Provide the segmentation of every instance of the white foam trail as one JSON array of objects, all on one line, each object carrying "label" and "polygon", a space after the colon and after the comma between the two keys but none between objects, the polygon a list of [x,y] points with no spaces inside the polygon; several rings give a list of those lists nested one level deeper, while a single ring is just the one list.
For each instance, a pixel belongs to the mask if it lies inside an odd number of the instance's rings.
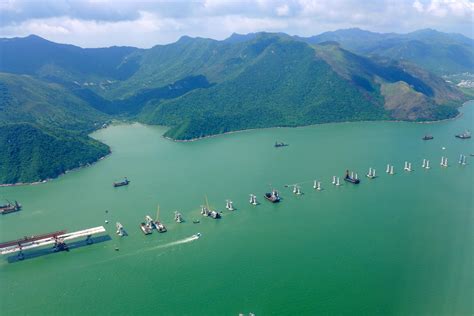
[{"label": "white foam trail", "polygon": [[131,256],[135,256],[140,253],[152,251],[158,249],[166,248],[182,244],[184,244],[192,242],[200,238],[200,236],[194,235],[191,236],[177,241],[176,241],[165,244],[147,248],[141,248],[135,251],[123,254],[109,258],[108,259],[93,263],[92,265],[95,264],[107,262]]},{"label": "white foam trail", "polygon": [[144,251],[147,251],[156,249],[165,248],[177,245],[182,244],[188,243],[196,240],[200,238],[199,236],[193,235],[193,236],[176,241],[172,242],[162,245],[158,245],[154,247],[150,248],[144,249]]}]

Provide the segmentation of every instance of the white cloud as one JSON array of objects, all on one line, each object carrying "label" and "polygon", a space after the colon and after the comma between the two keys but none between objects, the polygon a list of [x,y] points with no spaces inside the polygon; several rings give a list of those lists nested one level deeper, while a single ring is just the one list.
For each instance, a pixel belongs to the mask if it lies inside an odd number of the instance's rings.
[{"label": "white cloud", "polygon": [[234,32],[243,33],[262,31],[275,31],[306,36],[340,28],[356,27],[381,32],[407,32],[429,27],[448,32],[458,32],[473,37],[472,19],[474,12],[474,3],[468,0],[332,0],[325,1],[319,0],[161,0],[154,1],[111,0],[0,0],[0,37],[23,36],[33,33],[57,42],[63,42],[88,47],[115,45],[132,45],[142,47],[149,47],[155,44],[173,42],[183,35],[206,37],[222,39]]},{"label": "white cloud", "polygon": [[286,16],[288,15],[290,10],[289,11],[289,6],[287,4],[283,4],[285,5],[282,5],[276,8],[276,12],[278,16]]}]

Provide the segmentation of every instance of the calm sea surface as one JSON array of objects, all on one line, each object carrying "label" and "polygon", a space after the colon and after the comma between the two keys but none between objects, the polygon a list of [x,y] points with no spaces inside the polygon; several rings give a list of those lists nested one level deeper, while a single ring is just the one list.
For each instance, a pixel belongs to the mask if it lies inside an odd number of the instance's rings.
[{"label": "calm sea surface", "polygon": [[[4,257],[0,258],[0,314],[5,315],[131,315],[235,315],[252,312],[258,315],[332,314],[393,315],[472,315],[474,311],[474,156],[474,139],[461,141],[453,136],[467,129],[474,130],[474,101],[463,108],[464,115],[455,120],[431,124],[388,122],[330,124],[310,127],[266,129],[226,135],[189,143],[175,143],[160,137],[166,129],[137,124],[113,126],[92,135],[111,146],[113,154],[96,164],[41,185],[0,188],[0,199],[19,200],[24,210],[0,218],[0,241],[64,229],[71,231],[104,225],[112,240],[62,252],[11,263]],[[160,218],[168,227],[168,233],[144,236],[138,228],[145,215],[155,216],[158,203],[161,209]],[[335,188],[330,182],[333,175],[343,176],[345,169],[356,170],[363,181],[358,186],[347,184]],[[199,208],[207,196],[211,206],[223,210],[222,220],[200,217]],[[277,206],[263,200],[263,195],[271,186],[280,190],[283,200]],[[128,232],[129,237],[119,238],[115,233],[115,221],[120,221]],[[127,187],[113,188],[111,183],[126,176],[133,182]],[[300,183],[304,194],[296,197],[285,184]],[[380,177],[371,181],[365,178],[369,166],[376,168]],[[180,210],[187,222],[180,224],[173,222],[174,210]],[[262,204],[255,207],[247,202],[249,193],[255,193]],[[225,200],[231,198],[237,210],[233,212],[225,211]],[[313,179],[321,180],[324,190],[319,192],[312,190]],[[384,171],[387,163],[394,164],[396,174],[390,177]],[[458,166],[459,153],[467,154],[468,166]],[[422,158],[431,159],[432,170],[421,169]],[[449,157],[449,168],[440,168],[439,163],[442,155]],[[402,171],[405,160],[412,162],[414,171],[410,173]],[[284,148],[273,148],[275,140],[291,144]],[[434,135],[432,142],[420,140],[426,132]],[[198,232],[203,233],[199,240],[186,239]],[[193,224],[192,219],[201,219],[200,224]]]}]

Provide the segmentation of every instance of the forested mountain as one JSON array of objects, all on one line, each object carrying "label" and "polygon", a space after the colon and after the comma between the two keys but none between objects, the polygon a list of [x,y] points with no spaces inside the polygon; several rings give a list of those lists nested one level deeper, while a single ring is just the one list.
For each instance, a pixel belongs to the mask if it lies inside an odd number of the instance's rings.
[{"label": "forested mountain", "polygon": [[[91,49],[53,43],[35,36],[0,40],[0,132],[0,150],[6,154],[1,159],[0,182],[37,181],[93,161],[110,151],[106,146],[89,138],[87,134],[115,117],[171,127],[165,135],[174,139],[188,139],[248,128],[279,126],[295,126],[327,122],[396,119],[416,121],[441,119],[455,116],[465,96],[457,89],[430,71],[430,60],[441,47],[455,46],[468,57],[461,59],[459,54],[445,54],[435,71],[461,69],[470,65],[473,52],[467,48],[471,40],[458,35],[424,31],[404,35],[375,33],[359,30],[342,30],[308,38],[300,38],[278,33],[235,34],[223,41],[209,39],[184,37],[172,44],[155,46],[149,49],[122,47]],[[416,41],[434,46],[433,51],[426,59],[418,59],[418,51],[407,46],[411,57],[391,54],[389,47],[400,53],[400,43],[410,43]]]},{"label": "forested mountain", "polygon": [[298,38],[311,44],[315,44],[328,41],[335,41],[341,44],[342,47],[357,53],[370,56],[373,55],[385,56],[396,60],[404,60],[415,64],[426,70],[433,72],[439,75],[443,75],[467,72],[472,72],[474,68],[474,40],[459,34],[449,34],[440,32],[430,29],[421,30],[406,34],[388,33],[384,34],[371,32],[358,29],[346,29],[332,32],[328,32],[307,38]]}]

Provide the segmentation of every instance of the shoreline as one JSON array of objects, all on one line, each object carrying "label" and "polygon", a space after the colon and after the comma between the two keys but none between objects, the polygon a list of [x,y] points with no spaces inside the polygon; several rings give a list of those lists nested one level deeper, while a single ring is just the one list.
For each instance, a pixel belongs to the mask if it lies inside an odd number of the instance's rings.
[{"label": "shoreline", "polygon": [[[333,122],[312,124],[308,125],[294,126],[280,126],[257,128],[246,129],[231,131],[227,132],[218,134],[210,135],[202,137],[183,140],[177,140],[163,135],[162,137],[168,140],[179,143],[195,142],[197,141],[220,136],[243,132],[260,130],[276,128],[301,128],[310,127],[329,124],[336,124],[359,123],[382,122],[401,123],[406,122],[404,123],[427,124],[433,124],[440,123],[457,119],[463,116],[463,112],[459,112],[455,117],[432,121],[417,121],[395,120],[374,120],[366,121],[368,120],[356,121],[349,121]],[[462,104],[461,107],[465,106],[466,103],[474,100],[469,100]]]},{"label": "shoreline", "polygon": [[32,185],[37,185],[49,182],[67,174],[78,171],[84,168],[89,167],[111,156],[112,152],[110,149],[110,152],[106,155],[101,157],[95,161],[91,163],[71,169],[69,169],[53,178],[49,178],[41,181],[31,182],[22,182],[7,184],[0,184],[0,188],[3,187],[27,186]]},{"label": "shoreline", "polygon": [[[288,126],[280,126],[260,128],[245,129],[241,130],[231,131],[223,133],[185,140],[176,140],[166,136],[162,135],[162,137],[168,140],[178,143],[196,142],[197,141],[215,137],[237,133],[247,132],[266,129],[277,128],[302,128],[316,126],[326,124],[338,124],[357,123],[380,122],[388,122],[399,123],[404,122],[408,123],[425,124],[434,124],[454,120],[459,118],[463,116],[463,112],[459,112],[455,117],[439,120],[433,121],[411,122],[412,121],[397,120],[384,120],[362,121],[350,121],[334,122],[322,123],[307,125],[290,127]],[[19,186],[36,185],[45,183],[49,182],[69,173],[77,171],[87,167],[89,167],[112,155],[112,149],[107,155],[101,157],[95,161],[89,164],[71,169],[67,170],[64,172],[53,178],[49,178],[41,181],[32,182],[7,184],[0,184],[0,188],[3,187],[10,187]],[[468,100],[462,104],[459,108],[463,107],[469,102],[474,102],[474,100]]]}]

